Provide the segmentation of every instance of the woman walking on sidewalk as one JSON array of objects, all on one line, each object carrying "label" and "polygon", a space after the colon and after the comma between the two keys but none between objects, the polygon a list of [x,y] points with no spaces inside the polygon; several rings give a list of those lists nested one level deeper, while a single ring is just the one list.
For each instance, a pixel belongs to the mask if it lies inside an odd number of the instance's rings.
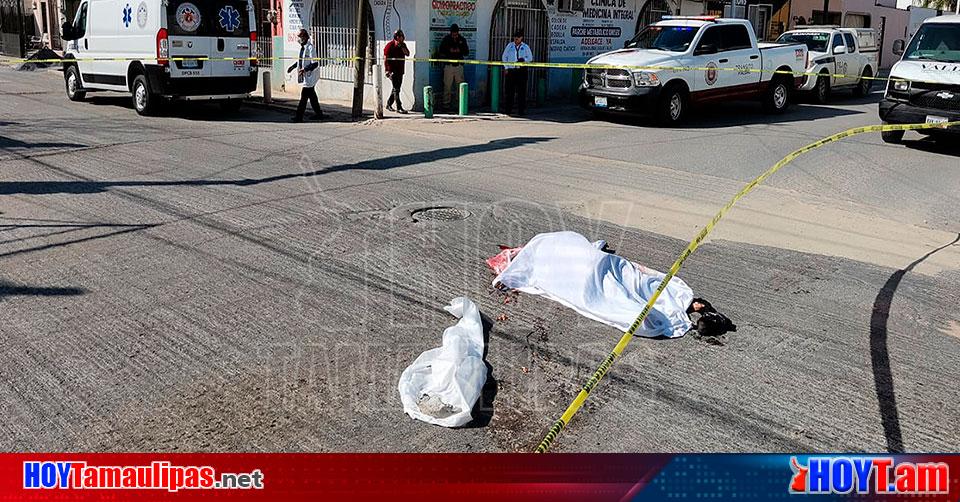
[{"label": "woman walking on sidewalk", "polygon": [[[402,30],[398,30],[394,33],[393,40],[386,44],[384,52],[386,76],[391,80],[392,86],[392,91],[387,103],[387,109],[390,111],[396,111],[403,114],[409,113],[402,106],[400,95],[401,88],[405,66],[404,58],[408,57],[410,53],[404,41],[405,37]],[[393,107],[394,101],[396,104],[396,110]]]}]

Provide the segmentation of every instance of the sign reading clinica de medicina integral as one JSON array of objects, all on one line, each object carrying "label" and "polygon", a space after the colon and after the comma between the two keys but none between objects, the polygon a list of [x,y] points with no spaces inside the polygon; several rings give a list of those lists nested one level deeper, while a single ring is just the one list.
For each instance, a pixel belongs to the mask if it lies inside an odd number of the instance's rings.
[{"label": "sign reading clinica de medicina integral", "polygon": [[642,5],[646,0],[555,0],[548,3],[548,8],[550,27],[550,60],[558,61],[581,62],[598,54],[623,47],[624,43],[634,35],[638,5]]}]

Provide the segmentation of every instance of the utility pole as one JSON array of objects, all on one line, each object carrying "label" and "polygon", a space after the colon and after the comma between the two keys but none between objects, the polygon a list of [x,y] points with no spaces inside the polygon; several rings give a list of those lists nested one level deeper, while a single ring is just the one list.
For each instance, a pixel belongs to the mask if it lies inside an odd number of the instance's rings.
[{"label": "utility pole", "polygon": [[825,25],[829,25],[829,6],[830,0],[824,0],[823,5],[823,11],[822,18],[818,24]]},{"label": "utility pole", "polygon": [[16,0],[19,32],[20,56],[22,58],[27,58],[26,28],[23,10],[23,0]]},{"label": "utility pole", "polygon": [[358,0],[357,31],[355,58],[355,68],[354,89],[352,107],[352,118],[357,119],[362,116],[363,108],[363,95],[366,64],[367,41],[369,34],[367,31],[366,6],[366,0]]}]

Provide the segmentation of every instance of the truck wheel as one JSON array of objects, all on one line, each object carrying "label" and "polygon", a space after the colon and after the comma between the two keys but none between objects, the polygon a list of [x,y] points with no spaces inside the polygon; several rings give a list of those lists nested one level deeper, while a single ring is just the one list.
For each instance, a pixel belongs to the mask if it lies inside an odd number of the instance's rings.
[{"label": "truck wheel", "polygon": [[854,96],[859,97],[864,97],[869,94],[873,84],[871,69],[869,67],[864,69],[863,73],[857,85],[854,89]]},{"label": "truck wheel", "polygon": [[825,74],[821,74],[818,78],[812,96],[814,102],[818,104],[825,104],[829,100],[830,90],[830,86],[829,77]]},{"label": "truck wheel", "polygon": [[763,98],[763,108],[769,113],[783,113],[788,107],[790,103],[790,97],[791,89],[785,78],[775,78],[770,84]]},{"label": "truck wheel", "polygon": [[688,101],[686,93],[683,89],[678,86],[674,85],[666,88],[661,95],[658,105],[656,116],[657,120],[661,125],[672,126],[681,123],[685,117],[688,105]]},{"label": "truck wheel", "polygon": [[151,93],[145,75],[140,74],[135,77],[132,87],[133,105],[138,114],[145,116],[153,114],[156,108],[159,98],[156,94]]},{"label": "truck wheel", "polygon": [[[889,131],[883,130],[881,132],[881,138],[884,143],[897,144],[901,143],[903,139],[905,131],[901,130],[893,130]],[[886,121],[883,125],[887,125]]]},{"label": "truck wheel", "polygon": [[78,68],[74,65],[70,65],[67,69],[64,74],[67,98],[73,101],[81,101],[85,98],[86,92],[82,90],[82,84]]}]

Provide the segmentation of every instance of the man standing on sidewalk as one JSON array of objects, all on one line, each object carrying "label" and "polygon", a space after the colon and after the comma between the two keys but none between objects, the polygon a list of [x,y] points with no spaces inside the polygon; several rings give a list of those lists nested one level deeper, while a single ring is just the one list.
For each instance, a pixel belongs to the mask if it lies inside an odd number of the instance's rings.
[{"label": "man standing on sidewalk", "polygon": [[324,116],[319,104],[318,97],[315,90],[315,86],[319,77],[318,66],[313,46],[309,41],[309,34],[306,29],[301,29],[298,34],[298,40],[301,46],[297,63],[288,68],[288,72],[297,69],[298,81],[302,86],[300,99],[293,122],[302,122],[308,99],[309,100],[314,113],[310,120],[321,120]]},{"label": "man standing on sidewalk", "polygon": [[[527,76],[528,74],[527,67],[507,64],[503,66],[506,72],[505,85],[506,90],[505,109],[507,115],[511,113],[515,95],[518,101],[519,115],[524,115],[526,107]],[[531,49],[523,40],[524,34],[522,29],[518,29],[514,34],[514,40],[508,43],[503,52],[502,59],[503,63],[530,62],[534,59]]]},{"label": "man standing on sidewalk", "polygon": [[[461,60],[466,59],[469,54],[469,48],[465,38],[460,35],[458,24],[453,24],[450,28],[450,33],[444,37],[440,44],[439,53],[440,59],[457,60]],[[447,111],[452,108],[452,94],[459,91],[459,87],[461,83],[465,82],[464,73],[464,68],[462,63],[454,63],[446,62],[443,68],[443,106]]]}]

